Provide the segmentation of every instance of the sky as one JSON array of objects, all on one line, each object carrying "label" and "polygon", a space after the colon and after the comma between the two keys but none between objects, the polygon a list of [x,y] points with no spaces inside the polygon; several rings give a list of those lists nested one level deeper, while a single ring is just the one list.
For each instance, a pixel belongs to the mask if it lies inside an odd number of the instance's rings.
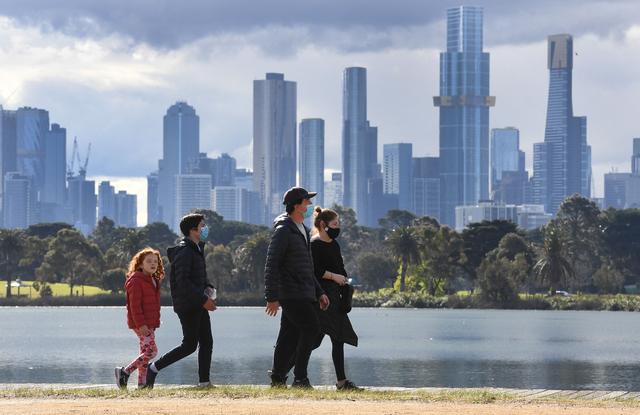
[{"label": "sky", "polygon": [[[379,157],[384,143],[412,142],[414,155],[438,155],[438,112],[431,99],[438,94],[439,54],[445,47],[446,9],[463,4],[457,1],[289,0],[254,1],[168,0],[91,1],[79,0],[0,0],[0,102],[6,109],[27,106],[49,109],[51,121],[68,128],[68,151],[77,135],[82,156],[89,142],[93,143],[88,171],[90,177],[113,180],[117,189],[138,193],[138,224],[146,224],[146,175],[157,168],[157,160],[162,157],[162,118],[168,107],[180,99],[194,106],[201,119],[201,151],[213,156],[226,152],[237,158],[239,167],[251,167],[252,113],[252,80],[263,79],[266,72],[282,72],[287,80],[297,81],[298,119],[317,117],[326,119],[326,173],[340,169],[341,78],[344,67],[363,66],[368,69],[368,119],[379,128]],[[640,137],[637,102],[640,95],[640,1],[496,0],[465,3],[484,7],[484,49],[491,54],[491,94],[498,98],[490,113],[490,128],[514,126],[521,130],[521,143],[530,170],[533,142],[543,141],[548,83],[546,36],[567,32],[574,36],[573,114],[587,116],[588,140],[593,149],[594,190],[597,197],[603,193],[603,174],[612,170],[629,171],[633,137]]]}]

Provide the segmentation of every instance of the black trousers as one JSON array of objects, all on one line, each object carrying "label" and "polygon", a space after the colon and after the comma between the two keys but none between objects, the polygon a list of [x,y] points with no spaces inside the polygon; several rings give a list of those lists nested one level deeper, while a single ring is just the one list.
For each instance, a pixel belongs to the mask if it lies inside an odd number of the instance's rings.
[{"label": "black trousers", "polygon": [[320,327],[316,309],[318,304],[310,300],[280,300],[282,311],[280,329],[275,348],[272,372],[274,376],[284,378],[289,371],[292,362],[294,366],[294,377],[301,380],[308,377],[307,369],[310,356],[320,331]]},{"label": "black trousers", "polygon": [[183,335],[182,343],[178,346],[165,354],[155,362],[155,366],[159,371],[192,354],[198,349],[198,360],[199,382],[209,382],[213,343],[209,312],[203,308],[201,309],[187,312],[181,312],[177,313],[181,324]]}]

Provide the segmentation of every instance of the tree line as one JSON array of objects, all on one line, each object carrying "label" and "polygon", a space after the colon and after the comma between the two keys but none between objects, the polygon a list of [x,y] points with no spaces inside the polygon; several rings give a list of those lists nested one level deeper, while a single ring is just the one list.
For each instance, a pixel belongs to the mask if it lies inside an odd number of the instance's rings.
[{"label": "tree line", "polygon": [[[429,217],[417,217],[408,211],[392,210],[381,220],[379,229],[359,226],[354,210],[338,206],[333,207],[340,215],[342,231],[339,239],[348,273],[361,290],[374,291],[382,289],[441,296],[467,291],[496,306],[506,306],[513,303],[521,293],[554,293],[558,290],[591,293],[618,293],[637,282],[640,271],[640,256],[636,254],[640,241],[640,209],[601,210],[590,200],[574,194],[563,202],[556,217],[547,226],[531,231],[523,231],[510,221],[497,220],[474,223],[462,232],[457,232]],[[34,225],[24,230],[0,230],[0,271],[7,282],[7,296],[11,295],[11,281],[16,278],[37,281],[42,296],[48,294],[47,285],[56,282],[68,283],[71,296],[76,286],[95,285],[117,294],[122,291],[128,262],[135,252],[149,245],[166,255],[166,248],[180,240],[164,223],[153,223],[137,229],[118,227],[109,218],[102,218],[93,232],[87,237],[69,225],[60,223]],[[205,250],[208,274],[222,294],[247,293],[261,295],[263,288],[263,274],[271,228],[226,220],[211,210],[197,210],[204,215],[210,230]]]}]

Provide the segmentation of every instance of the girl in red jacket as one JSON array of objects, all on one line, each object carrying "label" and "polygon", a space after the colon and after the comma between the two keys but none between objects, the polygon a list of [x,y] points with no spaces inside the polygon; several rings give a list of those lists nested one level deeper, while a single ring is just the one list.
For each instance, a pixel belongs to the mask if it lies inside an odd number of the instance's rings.
[{"label": "girl in red jacket", "polygon": [[157,355],[157,349],[154,332],[160,325],[160,285],[164,275],[163,261],[159,252],[151,248],[144,248],[135,255],[130,263],[125,284],[128,327],[133,330],[139,339],[140,355],[126,367],[117,367],[115,371],[116,383],[119,388],[126,389],[129,375],[135,370],[138,369],[138,387],[144,389],[148,362]]}]

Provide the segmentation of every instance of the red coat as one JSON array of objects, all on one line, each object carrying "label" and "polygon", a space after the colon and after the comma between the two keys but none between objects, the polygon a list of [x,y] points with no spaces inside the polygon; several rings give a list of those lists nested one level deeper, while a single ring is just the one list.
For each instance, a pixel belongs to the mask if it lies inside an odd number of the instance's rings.
[{"label": "red coat", "polygon": [[154,287],[153,277],[140,272],[137,272],[127,279],[125,285],[127,304],[127,315],[128,327],[132,329],[136,329],[144,325],[151,329],[159,328],[160,324],[160,282],[156,280],[156,284]]}]

